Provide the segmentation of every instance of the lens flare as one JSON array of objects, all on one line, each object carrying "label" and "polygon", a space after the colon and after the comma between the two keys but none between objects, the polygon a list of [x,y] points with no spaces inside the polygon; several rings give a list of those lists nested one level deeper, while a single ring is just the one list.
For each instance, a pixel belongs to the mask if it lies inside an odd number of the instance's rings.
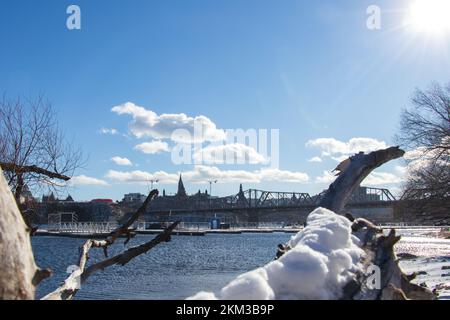
[{"label": "lens flare", "polygon": [[409,26],[413,27],[417,31],[435,34],[450,34],[450,0],[416,0],[410,5],[409,15],[407,21]]}]

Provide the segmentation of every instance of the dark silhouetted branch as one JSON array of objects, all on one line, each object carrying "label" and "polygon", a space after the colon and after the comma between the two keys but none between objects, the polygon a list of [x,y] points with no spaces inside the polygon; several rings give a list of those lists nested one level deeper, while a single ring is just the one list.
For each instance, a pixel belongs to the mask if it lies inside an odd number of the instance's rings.
[{"label": "dark silhouetted branch", "polygon": [[133,247],[111,258],[103,260],[88,267],[86,265],[89,258],[89,252],[91,248],[103,248],[107,257],[107,248],[115,242],[117,238],[123,235],[127,236],[126,244],[129,240],[132,234],[130,228],[137,219],[146,211],[147,207],[150,203],[158,194],[158,190],[152,190],[140,208],[122,225],[110,233],[105,240],[96,240],[88,239],[80,249],[80,253],[78,266],[58,289],[44,297],[43,300],[68,300],[72,299],[89,276],[98,270],[102,270],[110,266],[117,264],[122,266],[126,264],[135,257],[147,252],[160,243],[170,241],[171,232],[178,226],[179,221],[172,224],[160,234],[150,241],[135,247]]}]

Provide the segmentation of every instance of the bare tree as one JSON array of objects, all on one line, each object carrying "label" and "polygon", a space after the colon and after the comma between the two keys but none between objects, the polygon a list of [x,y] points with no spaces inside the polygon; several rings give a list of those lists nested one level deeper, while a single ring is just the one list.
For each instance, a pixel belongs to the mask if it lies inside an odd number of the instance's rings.
[{"label": "bare tree", "polygon": [[55,109],[43,96],[25,99],[19,97],[13,100],[9,99],[4,95],[0,103],[0,165],[4,170],[9,185],[19,206],[24,185],[35,189],[44,186],[55,188],[61,187],[57,180],[67,181],[82,164],[82,154],[80,149],[74,148],[74,144],[66,140],[63,132],[58,126]]},{"label": "bare tree", "polygon": [[415,200],[414,206],[416,210],[432,213],[448,207],[448,198],[450,194],[450,98],[450,82],[446,87],[434,83],[428,90],[424,91],[417,89],[413,96],[411,107],[403,111],[401,118],[401,130],[397,138],[400,143],[409,148],[415,150],[417,157],[408,160],[409,166],[408,179],[404,188],[404,199]]},{"label": "bare tree", "polygon": [[411,149],[419,149],[423,151],[423,155],[435,161],[443,161],[449,163],[450,157],[450,83],[444,87],[434,83],[428,90],[424,91],[417,89],[413,95],[411,108],[403,110],[401,118],[401,131],[398,138],[405,146]]}]

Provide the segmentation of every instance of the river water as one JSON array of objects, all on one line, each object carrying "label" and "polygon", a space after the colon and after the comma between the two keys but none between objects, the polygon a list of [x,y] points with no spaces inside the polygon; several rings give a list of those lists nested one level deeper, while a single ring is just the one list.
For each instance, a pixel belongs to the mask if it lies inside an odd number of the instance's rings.
[{"label": "river water", "polygon": [[[76,299],[183,299],[203,290],[213,291],[218,290],[224,286],[237,275],[263,265],[273,260],[277,249],[277,244],[286,242],[292,236],[284,233],[250,234],[208,234],[204,236],[173,236],[171,242],[160,244],[146,254],[139,256],[123,267],[119,266],[113,266],[103,271],[99,271],[91,276],[76,295]],[[53,290],[69,275],[65,272],[70,264],[77,264],[78,254],[78,248],[84,243],[85,239],[57,237],[33,237],[32,243],[37,263],[41,267],[49,267],[55,272],[54,276],[44,281],[38,288],[38,298]],[[150,240],[155,236],[138,235],[128,243],[127,247],[140,244]],[[91,249],[90,262],[98,261],[104,257],[101,249]],[[125,248],[120,240],[109,250],[109,257]]]},{"label": "river water", "polygon": [[[286,242],[292,235],[283,233],[263,233],[259,234],[243,233],[241,234],[208,234],[204,236],[173,236],[171,242],[160,244],[146,254],[136,258],[124,267],[114,266],[92,275],[77,294],[75,299],[184,299],[200,291],[218,291],[237,275],[264,265],[274,259],[277,244]],[[416,258],[401,261],[401,265],[407,272],[426,271],[425,275],[418,276],[417,283],[425,282],[432,288],[438,285],[450,286],[450,270],[445,269],[450,265],[450,240],[436,238],[436,229],[400,230],[403,239],[396,247],[397,252],[414,254]],[[54,272],[54,276],[44,281],[38,288],[37,297],[39,298],[56,288],[68,276],[67,267],[73,264],[77,264],[79,247],[84,243],[85,239],[54,237],[33,237],[32,244],[37,262],[40,267],[50,267]],[[137,245],[150,240],[154,236],[137,235],[126,247]],[[90,263],[104,259],[102,250],[92,248]],[[120,252],[125,248],[119,240],[109,251],[110,256]],[[450,298],[449,289],[440,289],[441,299]]]}]

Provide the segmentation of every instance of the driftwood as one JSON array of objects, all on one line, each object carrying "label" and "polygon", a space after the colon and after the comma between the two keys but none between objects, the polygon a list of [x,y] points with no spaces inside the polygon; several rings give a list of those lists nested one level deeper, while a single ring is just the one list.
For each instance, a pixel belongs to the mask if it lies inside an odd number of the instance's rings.
[{"label": "driftwood", "polygon": [[19,211],[12,193],[6,181],[0,167],[0,299],[16,300],[17,299],[34,299],[35,292],[35,288],[42,280],[51,275],[50,270],[41,270],[36,265],[34,259],[27,227],[20,212]]},{"label": "driftwood", "polygon": [[[40,269],[35,263],[30,240],[29,230],[0,167],[0,300],[29,300],[35,298],[35,289],[40,282],[52,274],[50,269]],[[80,284],[84,283],[91,274],[98,270],[102,270],[116,264],[123,266],[136,257],[147,252],[160,243],[170,241],[171,232],[178,226],[179,222],[175,222],[160,234],[150,241],[135,247],[130,248],[122,253],[89,266],[87,264],[91,247],[102,248],[107,257],[107,248],[113,244],[120,237],[126,235],[126,244],[134,234],[131,226],[145,212],[148,205],[158,194],[158,190],[152,190],[141,207],[122,225],[109,234],[102,240],[87,240],[80,249],[79,265],[59,288],[42,299],[57,300],[68,300],[73,298],[80,288]]]},{"label": "driftwood", "polygon": [[69,300],[73,299],[75,295],[91,274],[99,270],[103,270],[113,265],[117,264],[123,266],[136,257],[147,252],[160,243],[165,242],[169,242],[171,233],[177,226],[180,222],[175,222],[149,242],[143,244],[129,249],[113,257],[94,264],[86,268],[86,264],[89,257],[89,250],[93,247],[97,246],[98,241],[92,240],[88,240],[81,248],[79,265],[58,289],[42,298],[42,300]]},{"label": "driftwood", "polygon": [[31,165],[33,166],[22,166],[11,163],[0,162],[0,167],[1,167],[6,171],[10,171],[16,173],[14,174],[34,173],[44,175],[50,178],[55,179],[59,179],[65,181],[67,181],[71,179],[70,177],[38,167],[38,166]]},{"label": "driftwood", "polygon": [[[361,248],[367,253],[363,264],[365,272],[359,274],[347,284],[343,291],[342,299],[371,300],[436,299],[435,295],[427,288],[411,283],[415,275],[405,275],[398,264],[399,261],[394,252],[394,245],[400,240],[400,236],[396,236],[395,228],[391,230],[388,235],[384,235],[382,230],[366,219],[354,219],[351,215],[345,214],[352,222],[352,233],[361,240]],[[343,170],[338,174],[339,176],[330,186],[320,201],[319,206],[329,209],[337,213],[341,213],[353,192],[360,184],[374,169],[391,160],[403,156],[404,151],[396,147],[386,149],[373,152],[369,154],[360,153],[347,159],[345,165],[338,167]],[[379,287],[372,285],[372,266],[378,267],[381,273],[380,282]],[[278,248],[278,255],[282,254]],[[282,246],[285,251],[286,246]]]},{"label": "driftwood", "polygon": [[90,275],[99,270],[103,270],[106,268],[116,264],[123,266],[136,257],[147,252],[160,243],[170,241],[172,231],[177,227],[180,222],[178,221],[172,224],[160,234],[150,241],[135,247],[133,247],[113,257],[103,260],[88,267],[86,265],[89,258],[89,252],[91,248],[103,248],[105,256],[108,257],[107,248],[113,244],[121,236],[126,235],[125,245],[134,235],[130,228],[133,224],[141,215],[145,213],[146,209],[149,204],[158,194],[158,190],[152,190],[140,208],[122,225],[110,233],[105,240],[96,240],[88,239],[80,249],[80,254],[78,267],[74,270],[61,286],[51,293],[42,298],[42,300],[71,300],[79,290],[81,285],[87,280]]},{"label": "driftwood", "polygon": [[[395,229],[391,229],[387,235],[384,235],[382,230],[365,219],[355,219],[352,226],[352,233],[361,240],[362,248],[366,254],[363,264],[365,272],[361,273],[344,288],[344,294],[343,299],[366,300],[432,300],[437,298],[428,288],[411,283],[417,274],[406,275],[399,266],[399,260],[394,251],[394,245],[399,241],[401,237],[396,235]],[[380,282],[378,287],[372,285],[371,272],[373,266],[379,267],[380,273]]]},{"label": "driftwood", "polygon": [[[392,147],[387,149],[372,152],[367,155],[361,152],[343,161],[346,162],[345,169],[339,173],[338,178],[331,184],[319,203],[319,207],[324,207],[337,213],[341,213],[355,189],[359,187],[360,183],[375,169],[380,166],[389,161],[402,157],[405,152],[398,147]],[[351,163],[347,163],[349,159]]]}]

